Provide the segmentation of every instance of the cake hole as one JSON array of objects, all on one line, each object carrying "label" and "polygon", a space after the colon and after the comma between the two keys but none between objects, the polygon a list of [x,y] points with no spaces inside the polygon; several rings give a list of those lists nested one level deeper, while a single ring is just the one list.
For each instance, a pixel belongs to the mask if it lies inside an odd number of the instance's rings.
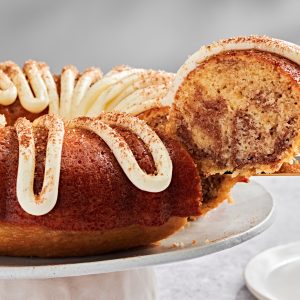
[{"label": "cake hole", "polygon": [[276,126],[273,126],[270,130],[270,135],[273,136],[276,130]]}]

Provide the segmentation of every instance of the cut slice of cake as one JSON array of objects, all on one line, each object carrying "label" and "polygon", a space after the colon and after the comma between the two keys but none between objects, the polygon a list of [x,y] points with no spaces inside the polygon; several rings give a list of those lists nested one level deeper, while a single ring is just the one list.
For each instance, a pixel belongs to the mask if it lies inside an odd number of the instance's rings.
[{"label": "cut slice of cake", "polygon": [[170,112],[168,130],[177,136],[184,143],[199,165],[200,170],[205,176],[229,172],[239,175],[248,176],[262,172],[272,173],[278,170],[284,162],[288,162],[299,152],[300,138],[300,47],[286,42],[266,37],[250,36],[224,40],[202,48],[188,59],[178,72],[172,87],[165,99],[165,103],[173,104]]}]

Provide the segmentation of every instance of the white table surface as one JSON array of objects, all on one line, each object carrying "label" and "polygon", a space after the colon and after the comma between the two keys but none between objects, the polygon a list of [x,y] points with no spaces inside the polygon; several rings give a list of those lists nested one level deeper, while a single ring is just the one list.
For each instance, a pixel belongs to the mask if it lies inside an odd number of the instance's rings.
[{"label": "white table surface", "polygon": [[204,299],[207,300],[253,300],[255,299],[246,288],[243,273],[246,265],[251,258],[264,250],[274,246],[300,240],[300,177],[255,177],[255,180],[264,186],[272,195],[274,199],[276,207],[276,216],[274,224],[265,232],[249,241],[230,249],[201,258],[186,262],[156,267],[156,272],[158,284],[160,300]]}]

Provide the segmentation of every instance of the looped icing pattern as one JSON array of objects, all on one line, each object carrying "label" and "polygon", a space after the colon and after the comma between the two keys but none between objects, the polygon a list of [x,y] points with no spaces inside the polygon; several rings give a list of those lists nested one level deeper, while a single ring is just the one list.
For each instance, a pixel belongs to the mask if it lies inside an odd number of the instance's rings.
[{"label": "looped icing pattern", "polygon": [[136,115],[148,109],[162,105],[161,101],[168,91],[174,78],[174,74],[158,71],[130,68],[126,66],[120,66],[113,69],[104,76],[100,70],[96,68],[89,68],[80,74],[74,66],[70,65],[63,68],[60,76],[53,76],[50,71],[49,67],[44,63],[30,60],[26,62],[22,70],[19,66],[14,63],[9,61],[0,64],[0,105],[8,106],[12,104],[18,99],[23,107],[28,111],[35,113],[39,113],[43,111],[48,107],[49,113],[58,115],[67,120],[82,116],[96,117],[103,111],[112,111],[125,112]]},{"label": "looped icing pattern", "polygon": [[[37,216],[46,214],[52,210],[56,203],[58,195],[61,159],[65,126],[69,128],[80,128],[92,131],[98,135],[107,145],[111,150],[129,180],[139,189],[149,192],[160,192],[164,190],[169,186],[172,176],[172,162],[168,152],[161,140],[153,130],[143,121],[132,116],[119,113],[105,113],[96,118],[81,117],[64,123],[61,118],[53,115],[45,115],[37,119],[32,123],[24,118],[18,119],[15,125],[19,143],[19,162],[17,178],[17,197],[21,207],[28,213]],[[141,169],[130,148],[122,136],[114,129],[110,126],[117,126],[126,128],[138,136],[145,144],[148,148],[153,158],[156,168],[155,174],[148,174]],[[46,152],[46,160],[43,185],[40,193],[35,195],[33,189],[35,165],[35,145],[33,131],[33,127],[43,127],[48,129],[48,140]]]},{"label": "looped icing pattern", "polygon": [[[158,71],[138,69],[132,69],[126,66],[120,66],[113,69],[103,77],[102,72],[95,68],[89,68],[80,75],[75,67],[70,65],[63,68],[60,76],[53,76],[46,64],[35,61],[27,61],[22,70],[14,62],[5,62],[0,64],[0,105],[9,106],[19,99],[21,105],[27,110],[33,113],[39,113],[48,108],[49,115],[45,115],[37,119],[32,123],[24,118],[18,119],[14,125],[17,133],[19,144],[19,161],[17,179],[17,197],[21,207],[28,213],[36,216],[46,214],[51,211],[57,202],[62,151],[65,126],[72,128],[81,128],[92,131],[104,140],[113,153],[127,177],[137,188],[149,192],[161,192],[169,186],[172,176],[172,162],[166,148],[155,132],[150,129],[145,122],[131,116],[120,113],[110,113],[102,114],[102,112],[126,112],[135,115],[153,107],[161,106],[161,101],[166,94],[175,75]],[[147,174],[141,169],[125,139],[110,125],[124,127],[133,132],[143,141],[150,151],[156,167],[156,174]],[[34,194],[35,148],[33,127],[45,127],[48,131],[48,140],[46,154],[45,174],[41,192],[37,195]],[[6,125],[5,117],[0,114],[0,128]]]},{"label": "looped icing pattern", "polygon": [[[15,126],[19,143],[19,161],[17,177],[17,196],[20,206],[28,213],[34,215],[42,215],[46,214],[52,210],[56,203],[58,195],[59,178],[60,174],[61,157],[64,133],[64,122],[59,118],[54,116],[46,115],[37,119],[32,123],[24,118],[20,118],[16,121]],[[45,174],[41,192],[37,195],[35,195],[33,190],[35,166],[35,145],[32,126],[44,127],[48,129],[48,140],[46,152]]]}]

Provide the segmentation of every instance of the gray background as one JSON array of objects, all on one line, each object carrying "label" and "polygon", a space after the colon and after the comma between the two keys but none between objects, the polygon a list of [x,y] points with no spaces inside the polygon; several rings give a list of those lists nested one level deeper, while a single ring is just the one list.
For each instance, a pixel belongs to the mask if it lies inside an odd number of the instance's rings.
[{"label": "gray background", "polygon": [[219,39],[238,35],[259,34],[266,34],[300,44],[300,16],[300,2],[296,0],[285,1],[275,0],[213,0],[209,1],[185,0],[160,0],[144,1],[140,0],[78,1],[42,1],[38,0],[20,1],[0,1],[0,61],[13,60],[19,64],[30,58],[45,61],[51,66],[53,71],[59,72],[64,65],[70,63],[75,65],[81,70],[86,67],[94,65],[100,67],[105,71],[118,64],[128,64],[132,66],[167,70],[175,72],[188,56],[194,52],[202,45]]},{"label": "gray background", "polygon": [[[238,0],[186,1],[140,1],[45,1],[32,0],[28,1],[0,1],[0,61],[11,60],[21,64],[28,59],[42,60],[47,62],[56,73],[66,64],[74,64],[81,70],[89,66],[99,66],[105,71],[118,64],[128,64],[132,66],[159,69],[176,72],[185,59],[202,45],[226,37],[251,34],[265,34],[300,44],[300,1],[261,0],[249,1]],[[271,246],[299,239],[300,223],[297,213],[300,209],[299,193],[300,189],[299,178],[259,178],[275,198],[278,213],[276,222],[268,231],[256,238],[232,249],[200,259],[173,265],[156,268],[161,299],[250,300],[254,299],[244,286],[243,273],[246,264],[254,255]]]},{"label": "gray background", "polygon": [[183,300],[181,299],[193,300],[255,300],[245,286],[243,274],[247,264],[254,256],[271,247],[292,242],[299,241],[300,235],[300,220],[299,216],[300,208],[300,177],[253,177],[255,181],[259,182],[270,192],[274,199],[276,211],[276,218],[274,224],[265,232],[249,241],[227,250],[208,256],[182,263],[173,264],[173,265],[157,267],[156,272],[158,279],[160,300]]}]

